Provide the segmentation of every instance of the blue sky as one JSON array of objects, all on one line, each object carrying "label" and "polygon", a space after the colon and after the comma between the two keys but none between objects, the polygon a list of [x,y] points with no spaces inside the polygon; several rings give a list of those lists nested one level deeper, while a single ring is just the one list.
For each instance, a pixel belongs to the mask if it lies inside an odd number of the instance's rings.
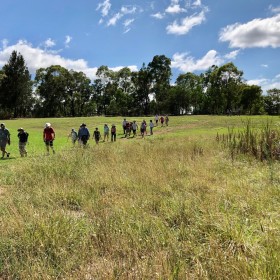
[{"label": "blue sky", "polygon": [[58,64],[66,68],[84,72],[89,78],[94,79],[97,68],[104,64],[115,71],[123,67],[128,67],[134,70],[139,70],[143,63],[148,64],[155,55],[164,55],[170,58],[172,62],[173,83],[180,73],[192,72],[196,74],[203,73],[214,64],[219,66],[231,61],[243,72],[248,84],[255,84],[261,86],[265,93],[268,88],[280,88],[280,2],[275,0],[129,0],[125,1],[105,0],[0,0],[0,68],[7,62],[12,51],[16,50],[22,54],[29,70],[33,75],[38,68]]}]

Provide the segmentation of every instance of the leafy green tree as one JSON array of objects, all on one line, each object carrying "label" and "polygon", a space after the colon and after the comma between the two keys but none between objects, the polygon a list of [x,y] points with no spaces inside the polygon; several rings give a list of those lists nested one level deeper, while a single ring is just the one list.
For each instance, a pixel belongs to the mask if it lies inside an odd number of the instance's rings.
[{"label": "leafy green tree", "polygon": [[[93,88],[91,84],[91,80],[82,72],[77,72],[73,70],[69,70],[66,74],[66,92],[64,104],[65,106],[65,111],[64,115],[77,116],[81,116],[85,114],[85,107],[87,107],[87,111],[89,110],[88,106],[93,92]],[[92,109],[91,116],[96,109],[94,105]]]},{"label": "leafy green tree", "polygon": [[222,114],[229,110],[236,110],[240,103],[241,95],[241,91],[243,84],[242,80],[243,72],[237,69],[237,67],[232,63],[228,63],[220,67],[213,65],[203,76],[206,95],[206,100],[205,107],[208,112],[214,114]]},{"label": "leafy green tree", "polygon": [[221,97],[224,101],[223,111],[230,110],[236,110],[239,106],[241,95],[241,90],[243,86],[242,78],[243,74],[243,71],[238,70],[238,68],[232,63],[227,63],[219,68],[218,73],[218,77],[220,80],[220,84],[222,84]]},{"label": "leafy green tree", "polygon": [[278,89],[274,88],[267,91],[267,95],[264,97],[265,107],[267,112],[272,115],[280,115],[280,89]]},{"label": "leafy green tree", "polygon": [[243,108],[243,113],[252,115],[253,114],[262,114],[264,111],[264,106],[261,87],[260,87],[256,85],[245,85],[242,87],[241,94],[242,94],[241,101],[241,105]]},{"label": "leafy green tree", "polygon": [[203,102],[204,95],[203,92],[203,85],[201,76],[196,75],[192,73],[188,72],[188,73],[179,75],[176,80],[176,84],[181,90],[184,94],[185,96],[181,103],[181,109],[183,112],[187,112],[193,110],[194,113],[197,113],[201,111]]},{"label": "leafy green tree", "polygon": [[151,73],[147,68],[144,63],[141,68],[138,72],[133,72],[132,75],[133,88],[134,88],[132,95],[133,100],[132,103],[133,108],[135,113],[133,114],[138,115],[144,114],[145,115],[149,114],[149,110],[150,98],[152,86],[152,80]]},{"label": "leafy green tree", "polygon": [[171,86],[169,90],[168,99],[168,110],[169,114],[175,115],[179,115],[184,114],[188,111],[190,110],[190,96],[185,88],[177,85],[175,86]]},{"label": "leafy green tree", "polygon": [[129,94],[131,94],[133,91],[134,87],[132,81],[132,72],[128,67],[124,67],[117,72],[116,73],[115,79],[117,84],[117,87],[121,89],[124,93]]},{"label": "leafy green tree", "polygon": [[220,109],[222,105],[220,95],[220,86],[218,78],[218,66],[214,65],[212,65],[206,72],[202,74],[203,88],[203,90],[205,94],[205,99],[204,97],[205,102],[203,104],[203,110],[202,108],[203,113],[212,114],[218,114],[220,113]]},{"label": "leafy green tree", "polygon": [[2,108],[9,114],[16,118],[20,116],[24,117],[28,115],[30,111],[32,104],[32,85],[31,76],[27,67],[24,60],[23,56],[15,51],[13,51],[9,59],[8,63],[4,65],[2,71],[1,75],[0,102]]},{"label": "leafy green tree", "polygon": [[165,106],[167,105],[168,93],[169,93],[171,74],[172,76],[171,67],[171,60],[165,56],[163,55],[156,55],[155,57],[154,55],[152,62],[149,63],[147,69],[151,76],[152,82],[151,87],[152,85],[152,92],[154,93],[157,104],[160,111],[164,111],[166,110]]},{"label": "leafy green tree", "polygon": [[54,117],[63,116],[65,111],[65,102],[67,98],[67,78],[69,75],[68,70],[58,65],[54,65],[47,68],[41,68],[36,71],[35,81],[36,91],[38,98],[38,103],[36,103],[41,105],[40,106],[36,105],[42,110],[41,114],[46,117]]},{"label": "leafy green tree", "polygon": [[100,66],[97,71],[96,73],[97,79],[94,80],[93,88],[94,88],[93,100],[96,102],[97,106],[97,114],[107,114],[107,108],[109,105],[111,101],[113,94],[116,90],[117,86],[115,82],[115,72],[111,70],[106,66]]}]

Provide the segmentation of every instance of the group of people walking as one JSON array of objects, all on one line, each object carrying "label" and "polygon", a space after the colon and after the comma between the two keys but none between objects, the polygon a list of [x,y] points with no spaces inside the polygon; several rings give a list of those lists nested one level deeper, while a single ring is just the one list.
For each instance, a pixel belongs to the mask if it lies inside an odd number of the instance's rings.
[{"label": "group of people walking", "polygon": [[[90,139],[90,133],[85,123],[82,123],[79,128],[77,132],[73,127],[67,138],[71,138],[73,145],[77,142],[82,146],[86,147],[88,142]],[[153,128],[158,125],[160,120],[161,126],[165,125],[168,126],[169,119],[167,115],[166,117],[156,115],[154,119],[155,123],[151,119],[148,124],[143,120],[140,125],[140,133],[143,139],[147,132],[147,126],[150,130],[150,135],[153,135]],[[46,123],[43,130],[43,140],[45,144],[46,148],[47,155],[49,155],[51,150],[54,155],[55,153],[54,147],[55,133],[54,129],[50,123]],[[9,158],[11,153],[6,150],[7,145],[11,145],[10,133],[3,122],[0,125],[0,147],[2,154],[2,160],[5,156]],[[21,157],[26,157],[27,155],[26,144],[27,146],[29,134],[22,127],[17,130],[18,132],[17,136],[19,141],[18,143],[19,151]],[[122,123],[123,131],[125,138],[130,138],[131,134],[135,137],[139,128],[137,123],[135,120],[131,122],[125,118]],[[103,142],[109,141],[109,135],[111,142],[115,142],[117,133],[116,125],[112,124],[111,128],[106,124],[104,124]],[[98,127],[96,127],[93,133],[93,138],[98,145],[102,137]]]},{"label": "group of people walking", "polygon": [[[70,137],[74,146],[77,141],[81,145],[86,146],[88,141],[90,140],[90,133],[85,123],[82,123],[79,128],[78,133],[73,127],[68,137],[69,139]],[[98,144],[102,137],[98,127],[96,127],[93,133],[93,139],[95,140],[96,144]],[[109,140],[109,135],[110,129],[109,127],[106,123],[104,126],[104,136],[103,140],[104,142]],[[116,126],[113,124],[111,127],[111,140],[112,142],[116,141]]]},{"label": "group of people walking", "polygon": [[[5,123],[1,123],[0,126],[0,147],[2,155],[1,158],[2,159],[6,156],[8,159],[10,156],[10,151],[9,153],[6,149],[8,143],[9,146],[11,144],[10,133],[8,129],[6,128]],[[19,150],[21,157],[27,156],[26,146],[28,139],[29,134],[26,132],[25,132],[23,128],[19,128],[18,131],[19,146]]]}]

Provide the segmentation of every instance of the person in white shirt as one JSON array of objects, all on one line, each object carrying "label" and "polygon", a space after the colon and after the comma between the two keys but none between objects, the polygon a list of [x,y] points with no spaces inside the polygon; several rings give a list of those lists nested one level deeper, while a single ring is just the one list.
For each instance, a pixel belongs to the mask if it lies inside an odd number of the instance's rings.
[{"label": "person in white shirt", "polygon": [[126,133],[126,124],[127,122],[125,118],[122,123],[123,130],[124,132],[124,136]]},{"label": "person in white shirt", "polygon": [[156,127],[158,124],[159,116],[157,115],[156,114],[154,119],[156,123]]},{"label": "person in white shirt", "polygon": [[68,140],[70,137],[72,141],[72,143],[74,146],[78,138],[78,133],[74,130],[76,129],[72,128],[71,131],[68,136]]},{"label": "person in white shirt", "polygon": [[134,120],[132,124],[133,137],[137,136],[136,135],[136,131],[138,130],[138,126],[135,120]]}]

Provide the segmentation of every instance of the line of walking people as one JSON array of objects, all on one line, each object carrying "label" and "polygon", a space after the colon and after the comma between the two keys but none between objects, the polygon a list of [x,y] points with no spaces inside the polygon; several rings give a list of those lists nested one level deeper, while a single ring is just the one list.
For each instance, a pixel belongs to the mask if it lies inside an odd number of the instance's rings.
[{"label": "line of walking people", "polygon": [[[79,126],[78,133],[73,127],[67,138],[71,138],[73,145],[77,142],[82,146],[86,147],[88,142],[90,138],[90,133],[84,122]],[[1,160],[5,157],[9,158],[11,153],[6,150],[7,145],[11,145],[11,138],[9,130],[6,128],[5,123],[0,123],[0,147],[2,154]],[[51,124],[52,123],[46,123],[44,127],[43,134],[43,140],[46,147],[47,155],[49,155],[51,150],[53,154],[55,154],[54,145],[55,136],[55,132]],[[151,128],[150,129],[150,135],[153,135],[153,128],[158,125],[159,119],[163,127],[164,123],[168,126],[169,119],[167,115],[166,117],[155,115],[155,125],[151,119],[148,125],[144,119],[140,125],[140,134],[143,139],[146,134],[147,136],[147,127]],[[17,136],[19,141],[18,143],[19,151],[21,157],[26,157],[27,153],[26,146],[28,142],[29,133],[27,132],[22,127],[17,130],[18,132]],[[135,120],[131,122],[126,120],[126,117],[122,123],[124,138],[130,138],[131,134],[136,137],[139,127]],[[116,125],[112,123],[111,130],[107,124],[104,124],[104,131],[103,142],[109,141],[109,134],[110,136],[111,142],[115,142],[117,137],[117,132]],[[96,127],[93,133],[93,138],[98,145],[102,137],[98,127]]]}]

